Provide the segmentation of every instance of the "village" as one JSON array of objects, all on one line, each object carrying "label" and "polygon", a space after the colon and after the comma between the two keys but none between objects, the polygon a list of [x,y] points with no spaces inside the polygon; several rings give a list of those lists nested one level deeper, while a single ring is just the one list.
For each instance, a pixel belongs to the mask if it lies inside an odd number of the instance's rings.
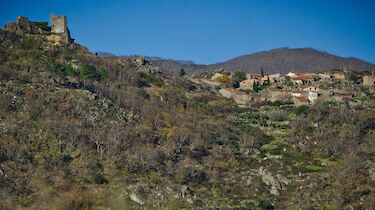
[{"label": "village", "polygon": [[294,104],[295,106],[306,105],[311,105],[319,101],[343,102],[352,105],[358,104],[358,96],[362,94],[359,88],[375,86],[375,75],[372,75],[368,72],[352,72],[345,69],[337,69],[319,73],[308,73],[290,72],[285,75],[280,75],[280,73],[265,75],[262,68],[260,74],[256,73],[230,72],[223,69],[219,69],[210,74],[204,73],[198,73],[192,76],[192,81],[196,83],[207,85],[214,86],[220,95],[233,100],[240,105],[246,105],[266,103]]}]

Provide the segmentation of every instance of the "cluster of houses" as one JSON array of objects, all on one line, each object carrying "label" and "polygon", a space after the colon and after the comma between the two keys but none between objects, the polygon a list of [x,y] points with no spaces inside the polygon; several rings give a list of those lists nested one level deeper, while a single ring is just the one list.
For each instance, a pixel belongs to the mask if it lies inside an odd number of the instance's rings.
[{"label": "cluster of houses", "polygon": [[[278,101],[284,103],[293,103],[297,106],[302,105],[310,105],[319,100],[331,100],[338,101],[351,100],[355,95],[351,92],[345,92],[341,90],[330,90],[319,88],[322,81],[331,82],[333,83],[342,80],[347,80],[347,75],[344,73],[336,73],[332,74],[328,73],[306,73],[290,72],[287,74],[282,76],[279,74],[266,75],[250,73],[246,73],[246,79],[240,82],[238,88],[223,88],[218,91],[224,97],[233,99],[236,103],[241,104],[259,103],[267,101],[274,102]],[[363,77],[363,85],[370,86],[375,86],[375,75],[367,75]],[[220,76],[218,72],[210,79],[214,80]],[[257,91],[254,91],[256,86]]]}]

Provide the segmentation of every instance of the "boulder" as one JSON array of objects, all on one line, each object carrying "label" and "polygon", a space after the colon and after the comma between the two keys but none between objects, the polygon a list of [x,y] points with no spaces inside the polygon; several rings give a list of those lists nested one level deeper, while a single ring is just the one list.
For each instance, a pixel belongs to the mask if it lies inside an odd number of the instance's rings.
[{"label": "boulder", "polygon": [[144,199],[140,197],[140,196],[135,193],[131,193],[129,196],[129,198],[140,205],[144,205],[145,203]]},{"label": "boulder", "polygon": [[275,175],[274,175],[269,171],[266,169],[262,167],[260,167],[258,171],[258,175],[266,185],[270,185],[271,187],[271,191],[270,189],[271,194],[278,196],[279,194],[278,190],[281,190],[285,188],[285,184],[286,186],[289,182],[289,180],[285,177],[279,174]]},{"label": "boulder", "polygon": [[369,176],[372,181],[375,181],[375,168],[370,168],[369,171]]}]

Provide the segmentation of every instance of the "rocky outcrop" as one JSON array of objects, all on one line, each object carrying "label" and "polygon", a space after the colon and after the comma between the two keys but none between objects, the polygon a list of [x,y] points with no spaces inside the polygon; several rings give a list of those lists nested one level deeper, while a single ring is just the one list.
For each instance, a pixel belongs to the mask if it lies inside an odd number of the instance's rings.
[{"label": "rocky outcrop", "polygon": [[144,205],[146,202],[146,194],[143,187],[141,186],[132,186],[128,189],[130,190],[129,197],[130,199],[140,205]]},{"label": "rocky outcrop", "polygon": [[270,193],[277,196],[279,195],[279,190],[281,190],[285,188],[285,187],[289,182],[289,180],[285,177],[279,174],[275,175],[274,175],[268,170],[262,167],[260,167],[258,171],[258,175],[266,185],[271,185],[271,188]]},{"label": "rocky outcrop", "polygon": [[[130,62],[134,65],[137,71],[139,71],[154,74],[160,74],[162,73],[159,67],[155,66],[153,66],[151,62],[147,60],[146,61],[144,56],[139,56],[135,58],[130,58]],[[118,58],[118,60],[121,65],[125,65],[129,62],[129,58]]]}]

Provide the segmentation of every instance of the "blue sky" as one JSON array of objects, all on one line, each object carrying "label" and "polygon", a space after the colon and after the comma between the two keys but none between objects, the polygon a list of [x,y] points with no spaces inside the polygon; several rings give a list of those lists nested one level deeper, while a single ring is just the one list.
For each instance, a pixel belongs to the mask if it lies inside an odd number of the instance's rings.
[{"label": "blue sky", "polygon": [[6,1],[0,0],[0,23],[2,28],[7,21],[13,21],[18,16],[26,16],[32,21],[49,21],[49,15],[52,11],[55,15],[66,15],[71,35],[78,43],[87,47],[93,52],[104,51],[122,55],[138,54],[185,60],[192,60],[197,63],[206,64],[221,62],[242,55],[275,48],[286,47],[294,48],[311,47],[326,51],[333,54],[346,57],[354,57],[375,63],[375,1],[359,0],[355,1],[343,0],[339,1],[307,0],[294,1],[290,0],[269,1],[233,0],[159,0],[87,1],[74,1],[70,0],[62,1]]}]

